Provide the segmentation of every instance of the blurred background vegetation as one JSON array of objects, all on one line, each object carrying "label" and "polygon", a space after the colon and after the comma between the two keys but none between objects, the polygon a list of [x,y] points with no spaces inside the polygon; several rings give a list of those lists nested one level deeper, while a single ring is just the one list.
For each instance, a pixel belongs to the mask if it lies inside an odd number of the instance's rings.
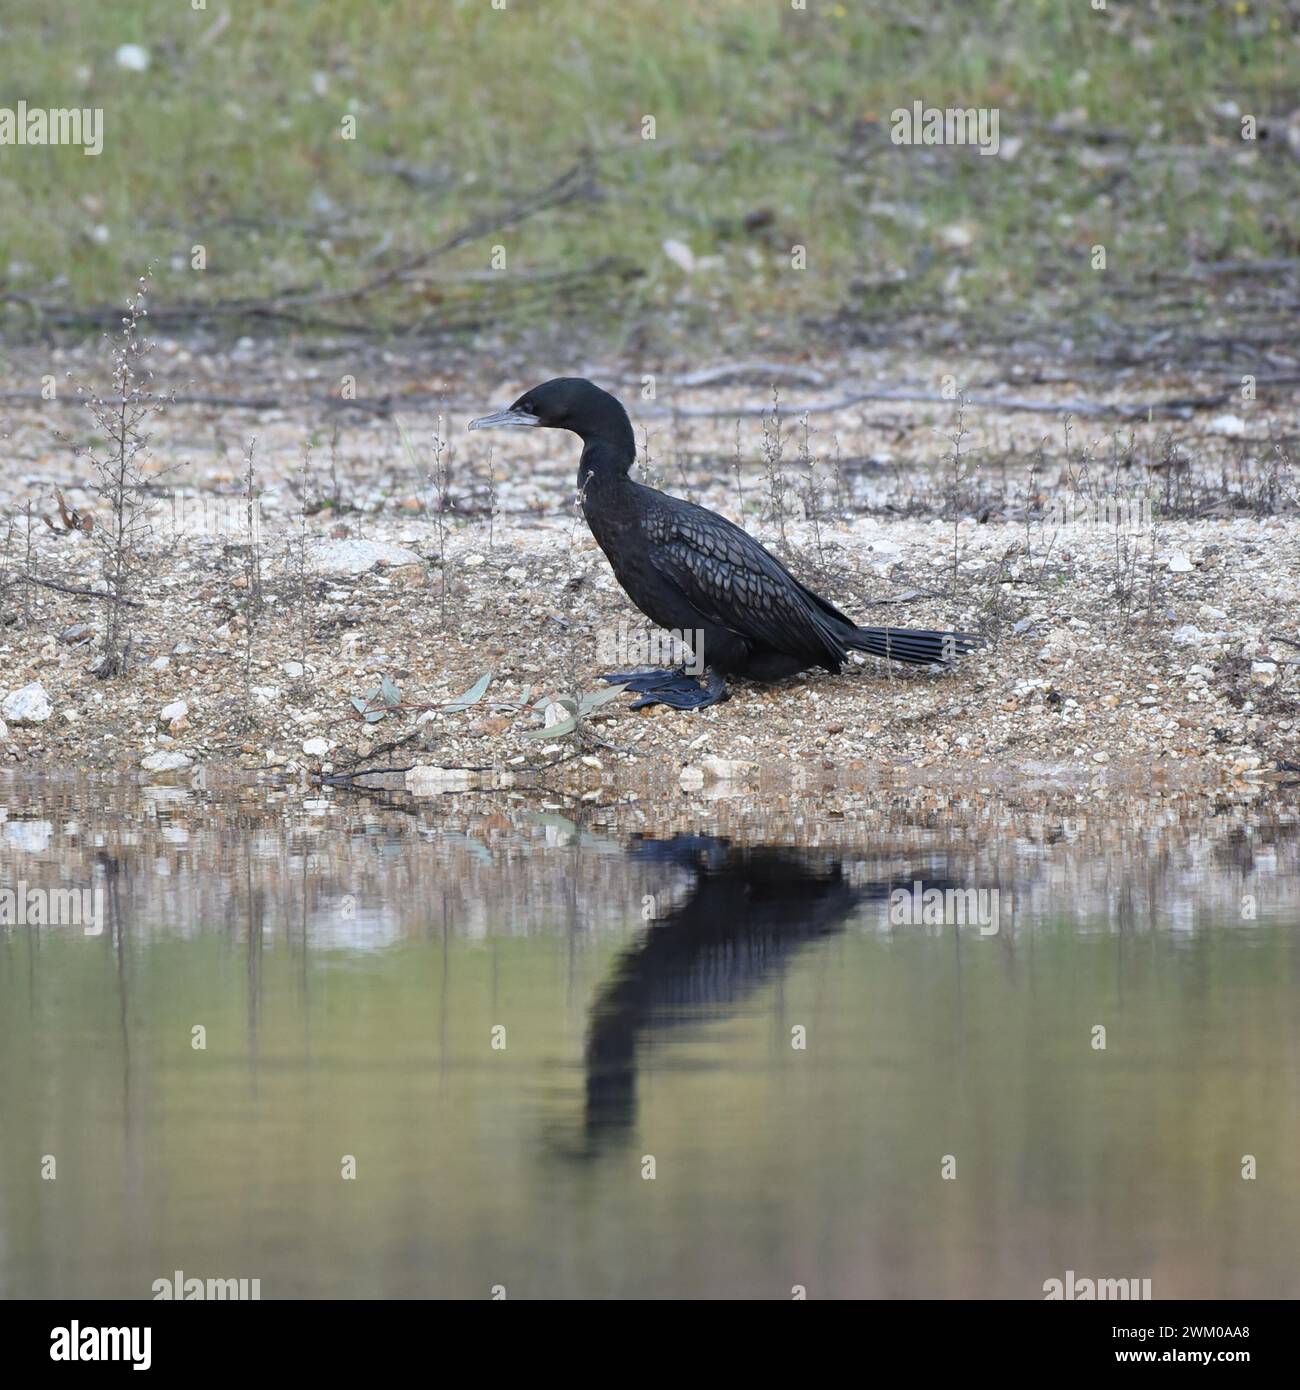
[{"label": "blurred background vegetation", "polygon": [[[120,303],[141,271],[152,266],[156,304],[184,322],[317,324],[431,336],[581,331],[612,345],[794,346],[821,335],[870,340],[893,332],[902,317],[990,324],[1009,313],[1043,324],[1071,311],[1123,321],[1155,278],[1190,265],[1297,256],[1300,182],[1300,7],[1293,0],[1114,4],[1099,12],[1089,0],[967,0],[963,3],[791,4],[790,0],[496,0],[265,0],[253,7],[216,0],[127,0],[92,6],[9,0],[0,23],[10,105],[103,107],[105,150],[0,148],[0,286],[10,333],[79,321],[85,309]],[[999,109],[1001,155],[891,144],[888,114],[913,103]],[[1262,140],[1243,142],[1241,116],[1257,117]],[[1090,268],[1089,248],[1107,246],[1107,272]],[[792,269],[792,246],[807,247],[807,269]],[[206,247],[207,269],[191,269],[193,245]],[[492,247],[505,247],[505,273],[492,266]],[[1216,293],[1198,276],[1192,294]]]}]

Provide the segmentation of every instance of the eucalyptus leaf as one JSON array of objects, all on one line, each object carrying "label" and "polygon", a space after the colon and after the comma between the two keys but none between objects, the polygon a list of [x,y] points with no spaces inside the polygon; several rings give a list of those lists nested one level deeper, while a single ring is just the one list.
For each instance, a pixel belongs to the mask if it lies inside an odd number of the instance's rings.
[{"label": "eucalyptus leaf", "polygon": [[527,739],[558,738],[574,731],[576,727],[576,717],[572,717],[548,728],[538,728],[523,732],[522,737]]},{"label": "eucalyptus leaf", "polygon": [[366,698],[354,696],[350,698],[354,707],[367,723],[374,723],[384,718],[387,711],[383,709],[375,710],[373,706],[380,694],[379,689],[375,687]]},{"label": "eucalyptus leaf", "polygon": [[489,670],[468,690],[443,706],[444,712],[457,712],[468,709],[479,702],[485,694],[494,676],[494,672]]},{"label": "eucalyptus leaf", "polygon": [[580,698],[579,705],[579,713],[585,715],[622,695],[626,689],[625,684],[618,684],[601,690],[584,693]]}]

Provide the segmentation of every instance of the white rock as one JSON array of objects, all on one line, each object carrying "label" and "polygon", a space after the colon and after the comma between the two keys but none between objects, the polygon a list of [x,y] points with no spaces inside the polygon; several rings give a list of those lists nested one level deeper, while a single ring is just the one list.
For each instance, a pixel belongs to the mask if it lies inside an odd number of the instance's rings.
[{"label": "white rock", "polygon": [[48,848],[52,839],[54,827],[50,821],[42,820],[7,821],[3,826],[3,837],[6,844],[14,849],[25,853],[38,854],[44,853]]},{"label": "white rock", "polygon": [[170,669],[170,658],[164,655],[156,658],[150,663],[150,669],[161,672]]},{"label": "white rock", "polygon": [[4,721],[0,719],[0,741],[7,740],[10,736],[8,728]]},{"label": "white rock", "polygon": [[115,55],[115,62],[119,67],[129,71],[142,72],[146,71],[150,64],[150,53],[146,48],[135,44],[125,44],[118,48]]},{"label": "white rock", "polygon": [[158,720],[165,725],[188,716],[189,710],[187,703],[183,700],[178,700],[168,704],[161,709]]},{"label": "white rock", "polygon": [[180,770],[190,767],[193,761],[186,753],[171,751],[159,751],[147,755],[141,761],[140,766],[142,770],[152,772],[166,772]]},{"label": "white rock", "polygon": [[447,768],[423,765],[418,765],[406,771],[406,789],[416,795],[426,795],[465,791],[480,785],[480,774],[467,769]]},{"label": "white rock", "polygon": [[1168,570],[1172,573],[1191,573],[1194,567],[1186,552],[1174,552],[1168,562]]},{"label": "white rock", "polygon": [[969,225],[960,223],[951,223],[941,228],[939,232],[939,240],[944,247],[951,250],[965,250],[972,245],[974,238],[973,230]]},{"label": "white rock", "polygon": [[549,729],[565,722],[574,717],[574,711],[558,701],[552,701],[544,708],[544,728]]},{"label": "white rock", "polygon": [[331,745],[328,739],[321,737],[314,737],[303,741],[302,750],[305,755],[316,758],[323,758],[329,753]]},{"label": "white rock", "polygon": [[343,576],[353,576],[365,573],[380,565],[393,567],[422,564],[421,557],[411,550],[394,544],[354,539],[322,541],[309,548],[305,557],[305,568],[316,574]]},{"label": "white rock", "polygon": [[703,787],[705,780],[704,773],[701,768],[687,765],[681,772],[679,778],[679,784],[683,790],[697,790]]},{"label": "white rock", "polygon": [[1208,648],[1220,645],[1228,640],[1228,633],[1220,631],[1216,632],[1202,630],[1192,624],[1184,624],[1173,632],[1172,639],[1176,645],[1193,646]]},{"label": "white rock", "polygon": [[1068,661],[1077,646],[1077,637],[1067,628],[1056,628],[1047,634],[1044,645],[1039,653],[1038,660],[1050,663],[1062,663]]},{"label": "white rock", "polygon": [[868,544],[867,549],[870,555],[870,563],[874,566],[885,568],[890,567],[900,559],[902,554],[901,546],[892,540],[881,538],[873,538]]},{"label": "white rock", "polygon": [[16,725],[35,725],[44,723],[51,717],[53,710],[49,697],[40,682],[33,682],[6,695],[0,705],[0,716]]},{"label": "white rock", "polygon": [[304,673],[304,668],[303,664],[297,661],[287,661],[282,664],[282,669],[286,677],[292,680],[302,679]]},{"label": "white rock", "polygon": [[1209,423],[1209,430],[1220,435],[1237,436],[1245,432],[1245,422],[1239,417],[1229,412],[1215,417]]},{"label": "white rock", "polygon": [[689,246],[682,242],[674,239],[667,239],[662,244],[662,250],[666,256],[688,274],[695,269],[696,261],[695,257]]},{"label": "white rock", "polygon": [[747,777],[757,770],[757,763],[711,756],[703,759],[700,765],[705,777],[724,781]]}]

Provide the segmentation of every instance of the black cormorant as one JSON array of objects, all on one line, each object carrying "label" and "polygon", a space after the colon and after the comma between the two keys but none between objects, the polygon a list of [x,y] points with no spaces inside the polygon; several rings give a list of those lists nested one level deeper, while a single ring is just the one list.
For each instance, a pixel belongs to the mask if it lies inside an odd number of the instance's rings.
[{"label": "black cormorant", "polygon": [[628,475],[635,458],[635,439],[627,412],[616,398],[583,378],[557,378],[526,391],[509,409],[471,421],[469,429],[538,426],[571,430],[584,441],[577,480],[585,519],[623,589],[644,614],[664,629],[694,635],[695,662],[707,672],[705,688],[680,671],[644,671],[604,677],[646,695],[633,707],[660,702],[678,708],[699,708],[727,698],[727,676],[771,681],[816,666],[839,672],[852,649],[914,665],[948,664],[980,643],[967,633],[860,626],[791,575],[782,563],[745,531],[715,512],[637,483]]}]

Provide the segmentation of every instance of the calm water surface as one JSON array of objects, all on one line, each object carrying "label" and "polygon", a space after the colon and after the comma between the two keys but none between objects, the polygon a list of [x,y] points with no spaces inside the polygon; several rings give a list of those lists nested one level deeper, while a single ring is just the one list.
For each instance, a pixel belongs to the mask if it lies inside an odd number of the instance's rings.
[{"label": "calm water surface", "polygon": [[[1300,1295],[1300,823],[1285,790],[1198,797],[899,790],[823,803],[677,801],[610,808],[464,795],[430,802],[292,791],[0,783],[0,888],[102,888],[105,927],[0,925],[0,1295],[146,1297],[168,1276],[259,1278],[262,1297],[544,1297],[792,1296],[1038,1297],[1051,1277],[1151,1278],[1155,1297]],[[914,884],[999,891],[998,929],[891,921],[890,890]]]}]

